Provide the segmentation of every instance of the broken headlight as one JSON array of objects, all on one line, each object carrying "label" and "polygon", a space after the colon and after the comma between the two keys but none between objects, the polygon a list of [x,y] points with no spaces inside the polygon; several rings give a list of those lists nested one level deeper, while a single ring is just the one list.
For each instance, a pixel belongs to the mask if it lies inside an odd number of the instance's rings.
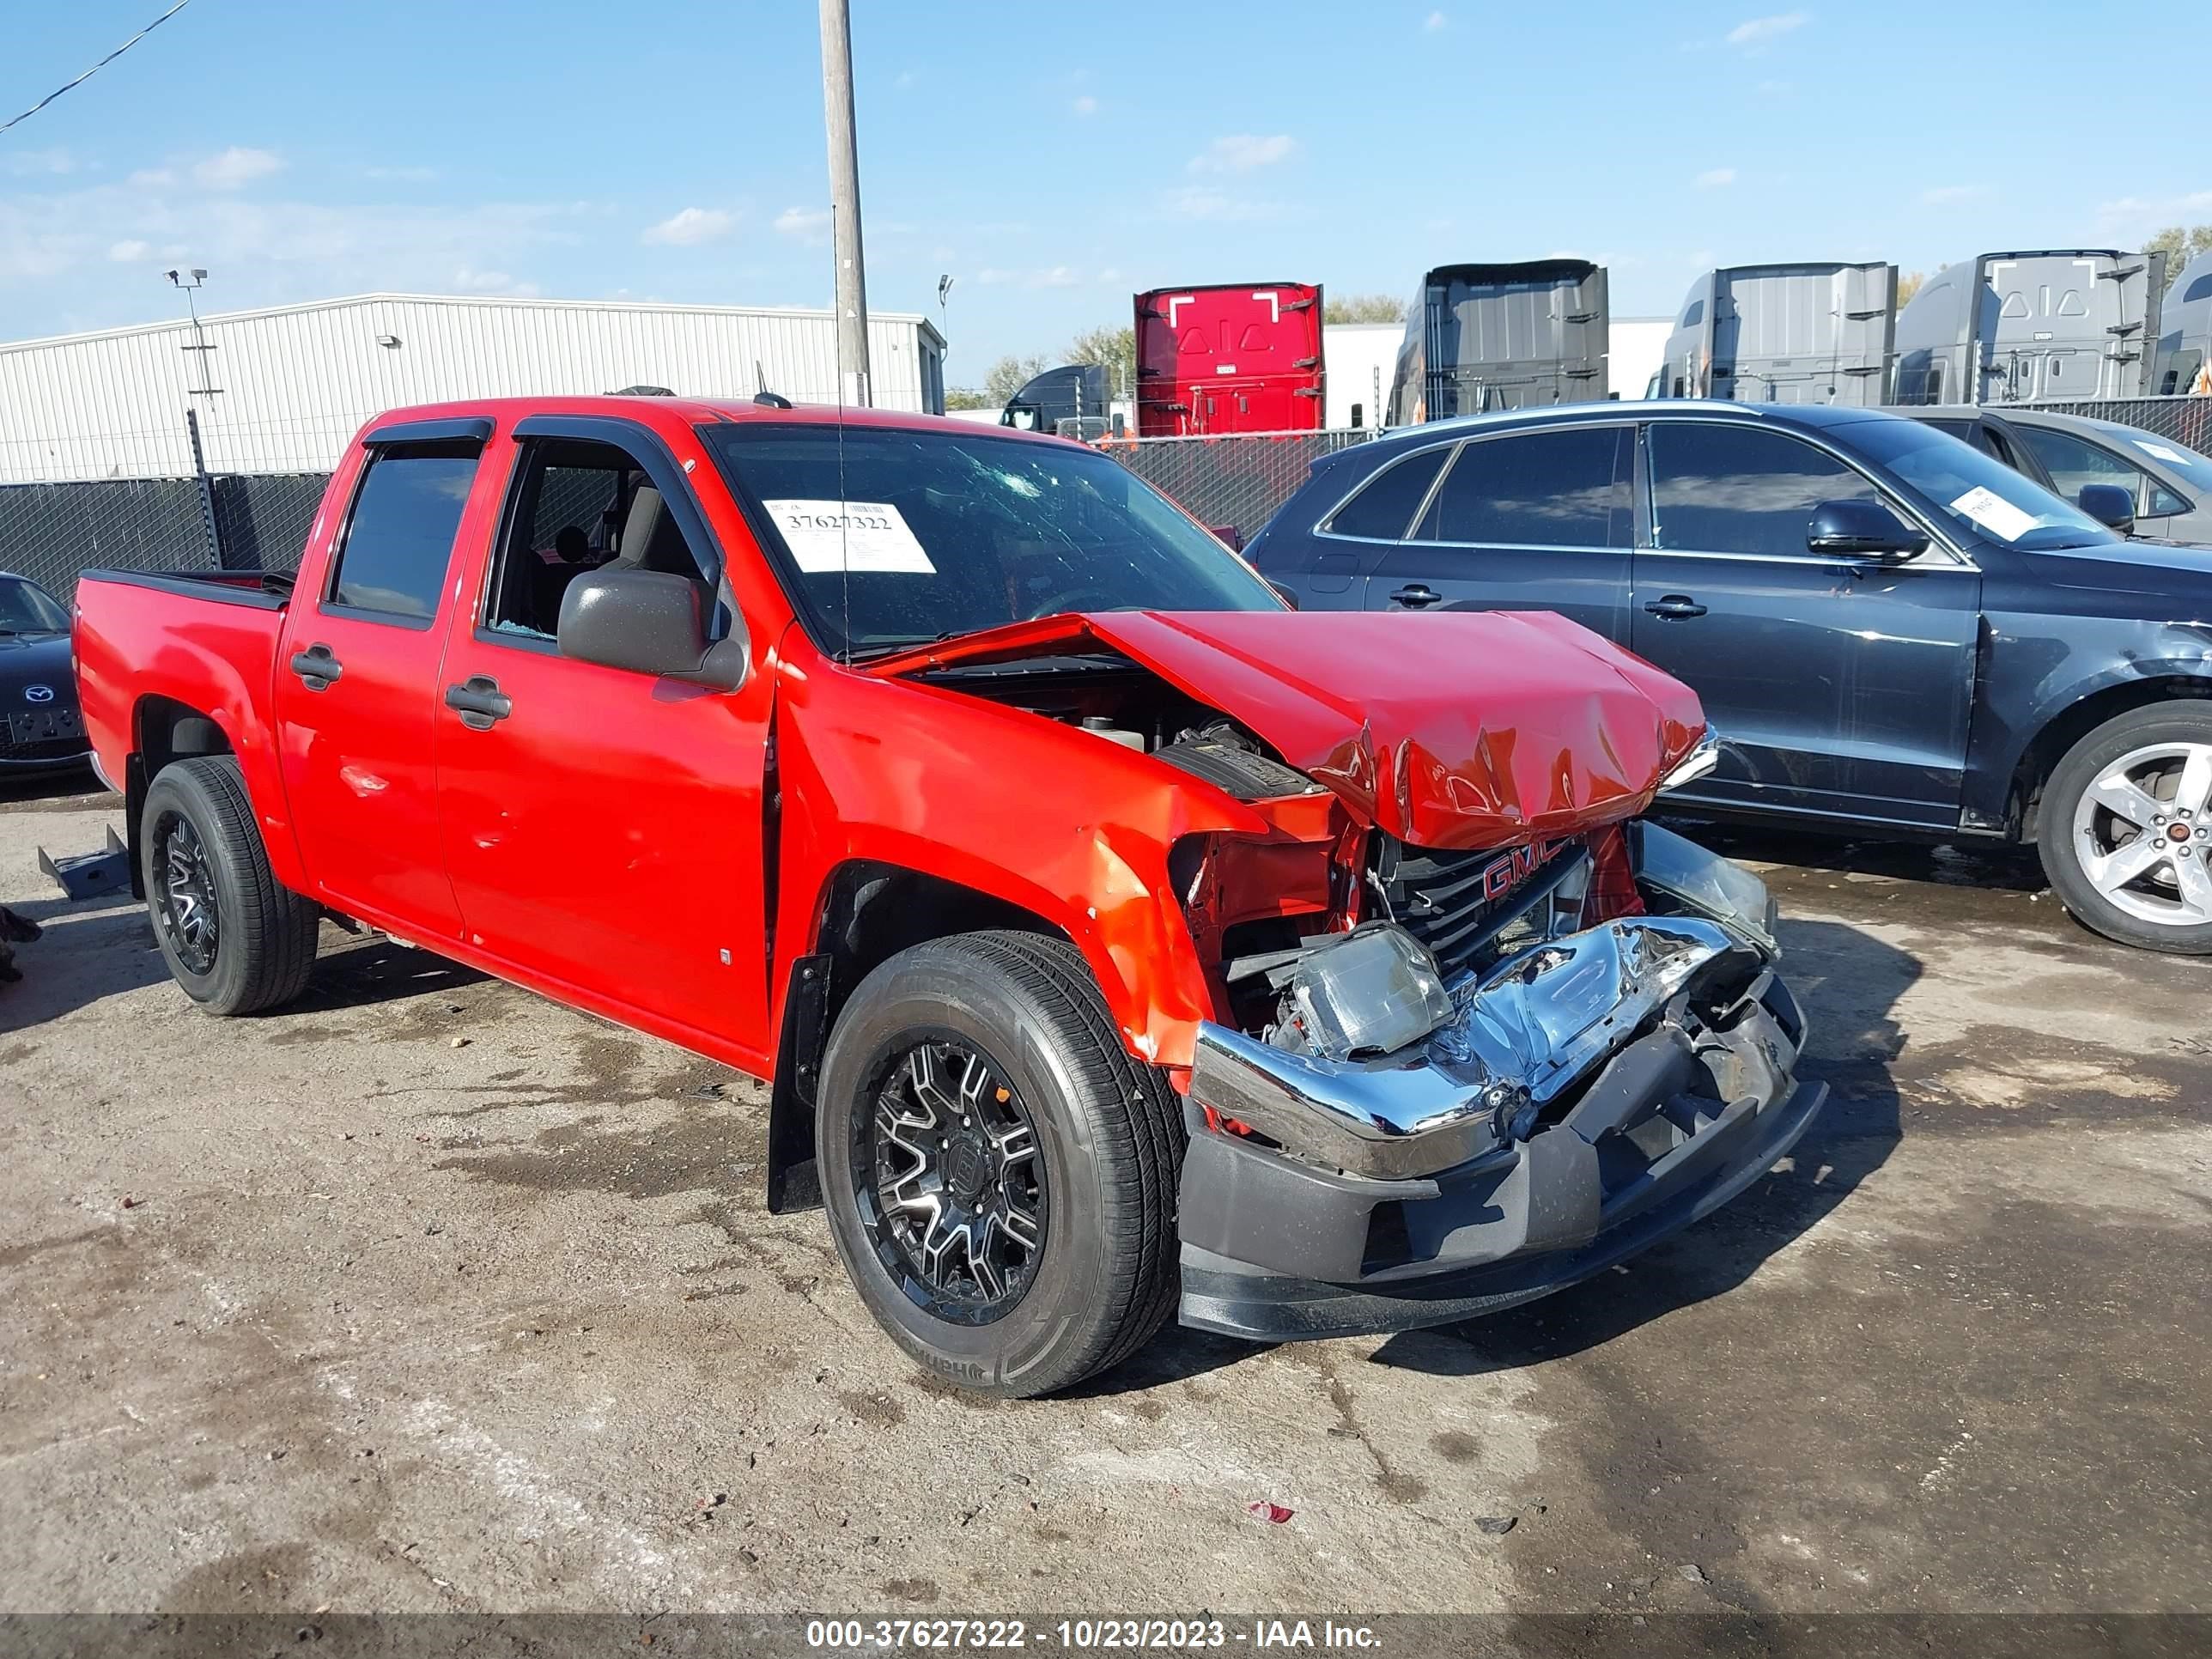
[{"label": "broken headlight", "polygon": [[1771,957],[1779,954],[1776,937],[1777,908],[1764,882],[1741,866],[1649,821],[1637,820],[1626,826],[1636,882],[1688,913],[1704,916],[1741,935]]},{"label": "broken headlight", "polygon": [[1435,958],[1426,947],[1394,923],[1369,923],[1313,950],[1297,964],[1283,998],[1283,1037],[1296,1034],[1301,1050],[1334,1061],[1389,1054],[1419,1041],[1453,1017],[1453,1006]]}]

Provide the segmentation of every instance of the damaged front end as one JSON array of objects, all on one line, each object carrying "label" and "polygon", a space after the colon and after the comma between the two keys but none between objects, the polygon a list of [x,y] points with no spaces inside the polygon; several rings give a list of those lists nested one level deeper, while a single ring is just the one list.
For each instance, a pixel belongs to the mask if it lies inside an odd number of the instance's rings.
[{"label": "damaged front end", "polygon": [[1826,1090],[1794,1079],[1805,1031],[1797,1005],[1776,975],[1772,907],[1756,877],[1657,826],[1640,822],[1489,859],[1456,859],[1386,846],[1365,872],[1373,921],[1228,971],[1248,988],[1256,971],[1274,999],[1271,1016],[1239,1030],[1211,1022],[1200,1028],[1188,1097],[1192,1135],[1181,1192],[1185,1324],[1267,1340],[1407,1328],[1469,1317],[1553,1291],[1621,1260],[1723,1203],[1775,1164],[1808,1126]]}]

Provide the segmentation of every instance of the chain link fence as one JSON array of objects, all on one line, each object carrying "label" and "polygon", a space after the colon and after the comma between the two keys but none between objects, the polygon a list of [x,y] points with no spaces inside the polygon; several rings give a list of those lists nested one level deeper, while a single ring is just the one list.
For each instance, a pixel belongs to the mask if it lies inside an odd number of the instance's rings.
[{"label": "chain link fence", "polygon": [[1234,527],[1249,540],[1305,481],[1313,463],[1376,435],[1370,428],[1117,441],[1104,446],[1110,453],[1201,522],[1217,528]]},{"label": "chain link fence", "polygon": [[95,483],[26,484],[0,488],[0,569],[29,578],[66,604],[72,599],[80,570],[101,566],[152,571],[207,570],[217,568],[197,481],[190,479],[133,479]]},{"label": "chain link fence", "polygon": [[2134,427],[2212,457],[2212,396],[2169,396],[2097,400],[2037,402],[2026,407],[2113,422]]}]

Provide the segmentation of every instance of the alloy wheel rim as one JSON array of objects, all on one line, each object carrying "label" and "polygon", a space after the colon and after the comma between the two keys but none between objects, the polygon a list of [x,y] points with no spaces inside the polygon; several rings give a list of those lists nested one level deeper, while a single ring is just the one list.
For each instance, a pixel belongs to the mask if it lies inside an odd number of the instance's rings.
[{"label": "alloy wheel rim", "polygon": [[2105,766],[2076,804],[2072,830],[2082,872],[2103,898],[2130,916],[2158,926],[2188,927],[2212,923],[2212,743],[2171,742],[2140,747]]},{"label": "alloy wheel rim", "polygon": [[856,1115],[852,1162],[854,1194],[872,1249],[907,1297],[925,1311],[955,1324],[987,1324],[1010,1311],[1028,1291],[1045,1248],[1048,1215],[1045,1175],[1033,1121],[1020,1096],[994,1063],[962,1039],[939,1036],[915,1043],[893,1056],[883,1071],[869,1113]]},{"label": "alloy wheel rim", "polygon": [[213,970],[220,943],[221,919],[213,877],[204,842],[188,819],[172,814],[164,816],[157,826],[154,866],[158,915],[171,949],[191,972],[203,975]]}]

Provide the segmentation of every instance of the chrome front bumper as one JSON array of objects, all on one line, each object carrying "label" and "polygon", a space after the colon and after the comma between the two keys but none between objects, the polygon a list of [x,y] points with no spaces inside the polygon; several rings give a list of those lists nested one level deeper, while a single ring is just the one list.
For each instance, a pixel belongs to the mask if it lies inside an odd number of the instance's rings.
[{"label": "chrome front bumper", "polygon": [[1197,1105],[1249,1127],[1291,1156],[1328,1169],[1382,1180],[1433,1174],[1528,1136],[1553,1102],[1603,1066],[1679,994],[1729,980],[1740,994],[1771,959],[1759,944],[1716,922],[1692,917],[1626,918],[1528,948],[1480,978],[1464,980],[1452,989],[1453,1017],[1420,1042],[1376,1060],[1334,1060],[1291,1053],[1212,1022],[1200,1025],[1189,1093]]}]

